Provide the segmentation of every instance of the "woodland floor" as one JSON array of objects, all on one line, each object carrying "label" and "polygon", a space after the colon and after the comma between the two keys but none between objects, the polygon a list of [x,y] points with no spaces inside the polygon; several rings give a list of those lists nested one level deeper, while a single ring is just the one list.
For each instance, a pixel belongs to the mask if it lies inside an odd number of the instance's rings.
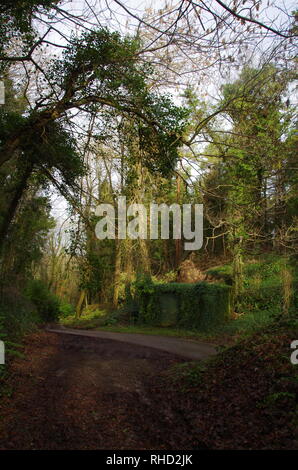
[{"label": "woodland floor", "polygon": [[[10,365],[10,372],[3,385],[0,406],[0,449],[155,449],[259,449],[272,448],[293,449],[297,444],[293,416],[297,387],[289,376],[293,371],[288,359],[282,359],[276,369],[269,367],[275,357],[284,357],[288,352],[290,338],[285,334],[274,340],[254,339],[254,350],[243,353],[241,347],[211,365],[201,386],[197,386],[199,376],[195,374],[196,386],[189,390],[182,389],[181,376],[178,383],[169,379],[167,371],[183,367],[183,359],[168,353],[145,347],[104,339],[57,334],[40,331],[26,337],[24,357],[14,359]],[[264,399],[276,392],[281,401],[273,407],[263,406]]]},{"label": "woodland floor", "polygon": [[152,400],[150,383],[156,375],[174,363],[181,362],[180,358],[156,350],[114,341],[40,332],[27,338],[24,359],[15,359],[11,367],[10,385],[13,394],[1,400],[0,411],[1,418],[0,441],[0,449],[159,449],[191,446],[187,425],[182,416],[175,415],[169,406],[157,406]]}]

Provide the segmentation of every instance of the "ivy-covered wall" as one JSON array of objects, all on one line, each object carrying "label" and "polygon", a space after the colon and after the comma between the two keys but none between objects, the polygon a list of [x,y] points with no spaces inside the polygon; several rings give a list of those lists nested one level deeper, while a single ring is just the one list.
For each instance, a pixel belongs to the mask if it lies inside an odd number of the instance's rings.
[{"label": "ivy-covered wall", "polygon": [[142,281],[137,281],[135,285],[135,299],[138,306],[137,322],[157,326],[173,326],[190,329],[205,330],[223,322],[229,318],[231,308],[230,303],[230,295],[231,287],[223,284],[202,282],[194,284],[173,283],[167,284],[155,284],[147,279]]}]

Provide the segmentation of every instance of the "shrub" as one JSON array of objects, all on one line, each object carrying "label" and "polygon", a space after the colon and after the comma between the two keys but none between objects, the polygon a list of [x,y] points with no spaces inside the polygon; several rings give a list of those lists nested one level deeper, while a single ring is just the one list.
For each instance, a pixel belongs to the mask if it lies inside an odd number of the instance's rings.
[{"label": "shrub", "polygon": [[209,269],[206,273],[207,277],[210,278],[224,282],[229,285],[233,284],[232,283],[232,266],[230,265],[224,265],[222,266],[215,267],[211,269]]},{"label": "shrub", "polygon": [[114,311],[110,312],[104,317],[103,317],[101,325],[104,326],[111,326],[116,324],[121,320],[122,316],[122,312],[121,310],[119,311]]},{"label": "shrub", "polygon": [[29,299],[27,298],[14,287],[6,288],[1,292],[0,305],[0,320],[1,330],[8,338],[13,340],[19,338],[28,331],[34,329],[37,324],[41,323],[41,319],[37,311],[37,309]]},{"label": "shrub", "polygon": [[75,310],[73,306],[65,301],[61,301],[59,307],[59,318],[65,318],[71,316],[72,316],[75,314]]},{"label": "shrub", "polygon": [[60,311],[60,302],[57,296],[51,293],[43,282],[39,280],[32,280],[28,282],[25,291],[25,295],[35,306],[40,317],[42,321],[49,322],[58,320]]},{"label": "shrub", "polygon": [[[246,314],[265,313],[275,315],[281,311],[288,312],[297,309],[298,299],[297,285],[298,277],[295,271],[295,263],[292,268],[288,257],[273,255],[262,255],[257,259],[246,260],[243,268],[244,280],[244,289],[239,302],[240,312]],[[231,266],[226,265],[210,269],[207,273],[214,278],[219,279],[227,283],[231,283],[229,276],[231,272]]]}]

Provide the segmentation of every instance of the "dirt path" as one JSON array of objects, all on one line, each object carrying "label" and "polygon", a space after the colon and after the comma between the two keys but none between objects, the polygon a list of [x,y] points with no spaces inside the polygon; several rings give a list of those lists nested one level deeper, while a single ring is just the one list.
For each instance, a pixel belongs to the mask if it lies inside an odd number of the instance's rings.
[{"label": "dirt path", "polygon": [[156,399],[151,386],[156,376],[173,364],[184,361],[180,357],[147,347],[103,338],[94,338],[75,335],[41,332],[31,336],[27,339],[24,358],[17,358],[12,362],[10,378],[3,389],[7,392],[0,400],[0,449],[7,449],[188,449],[201,447],[184,416],[172,410],[170,403],[161,403]]},{"label": "dirt path", "polygon": [[47,331],[55,333],[65,334],[89,337],[113,340],[153,348],[193,360],[204,360],[211,356],[216,354],[216,350],[213,344],[199,341],[187,340],[178,338],[152,335],[125,333],[118,333],[101,331],[74,329],[62,327],[57,328],[48,328]]}]

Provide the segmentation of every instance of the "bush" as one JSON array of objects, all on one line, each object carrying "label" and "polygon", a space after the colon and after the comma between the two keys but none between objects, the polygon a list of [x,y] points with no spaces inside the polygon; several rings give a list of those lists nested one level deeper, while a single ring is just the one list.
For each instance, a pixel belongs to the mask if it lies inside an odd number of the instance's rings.
[{"label": "bush", "polygon": [[61,301],[59,307],[59,318],[65,318],[71,316],[72,316],[75,314],[75,310],[73,306],[70,304],[64,301]]},{"label": "bush", "polygon": [[37,309],[29,299],[19,292],[17,288],[10,287],[4,289],[1,294],[0,305],[0,317],[1,333],[5,334],[6,337],[12,340],[20,338],[27,332],[35,328],[37,324],[41,323],[41,319],[37,311]]},{"label": "bush", "polygon": [[47,287],[42,281],[38,280],[30,280],[25,290],[25,295],[35,306],[40,317],[42,321],[49,322],[58,320],[60,311],[60,302],[58,297],[50,292]]},{"label": "bush", "polygon": [[[295,265],[291,268],[290,258],[271,254],[261,256],[257,259],[247,259],[243,267],[243,271],[244,289],[239,300],[239,304],[240,312],[246,314],[261,314],[266,313],[267,318],[270,314],[275,316],[278,312],[287,310],[291,311],[297,309],[298,301],[298,293],[297,289],[298,281],[298,277],[295,271]],[[210,269],[207,273],[214,278],[218,279],[230,284],[232,279],[231,273],[233,268],[229,265],[225,265]]]},{"label": "bush", "polygon": [[229,285],[232,285],[232,266],[230,265],[222,265],[224,266],[220,266],[212,268],[206,271],[206,274],[208,278],[210,278],[224,282]]},{"label": "bush", "polygon": [[122,316],[122,312],[121,310],[119,311],[114,311],[110,312],[104,317],[102,319],[101,325],[104,326],[111,326],[115,325],[121,320]]}]

